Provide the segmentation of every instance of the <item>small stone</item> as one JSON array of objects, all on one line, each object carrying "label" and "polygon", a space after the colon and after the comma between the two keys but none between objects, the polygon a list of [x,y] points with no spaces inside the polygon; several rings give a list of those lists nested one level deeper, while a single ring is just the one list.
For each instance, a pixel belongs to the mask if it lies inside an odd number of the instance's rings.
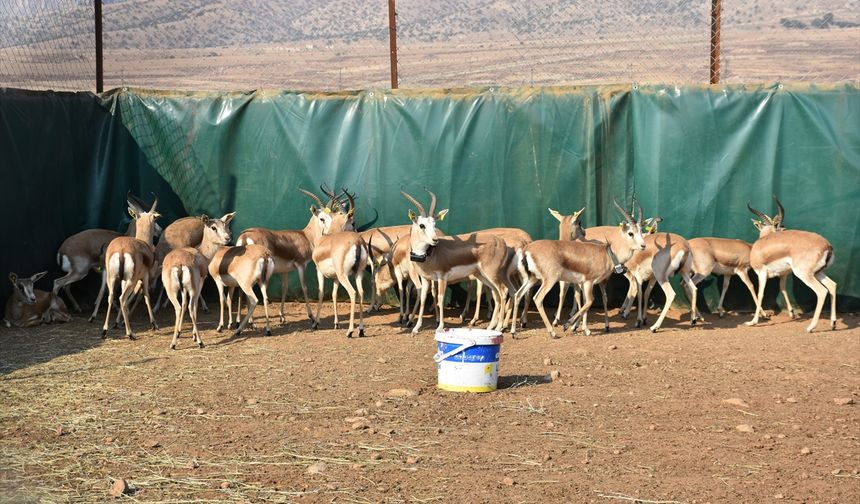
[{"label": "small stone", "polygon": [[763,437],[763,439],[768,440],[772,439],[772,436],[769,434],[765,434]]},{"label": "small stone", "polygon": [[366,421],[367,419],[363,416],[357,416],[353,417],[348,417],[344,418],[344,422],[348,423],[352,423],[362,421]]},{"label": "small stone", "polygon": [[328,483],[325,485],[328,490],[335,491],[339,488],[337,484],[333,483]]},{"label": "small stone", "polygon": [[551,380],[553,381],[557,381],[560,377],[560,371],[558,370],[552,370],[549,375]]},{"label": "small stone", "polygon": [[407,463],[408,464],[413,465],[417,464],[420,460],[420,458],[416,456],[409,456],[406,461]]},{"label": "small stone", "polygon": [[807,455],[811,453],[811,449],[807,447],[803,447],[800,451],[801,454],[803,455]]},{"label": "small stone", "polygon": [[551,366],[553,363],[552,359],[549,357],[547,357],[543,359],[543,364],[546,366]]},{"label": "small stone", "polygon": [[249,405],[254,405],[258,404],[258,400],[255,398],[250,398],[245,402]]},{"label": "small stone", "polygon": [[443,429],[438,427],[434,430],[435,435],[436,434],[439,435],[443,434]]},{"label": "small stone", "polygon": [[617,350],[617,345],[611,345],[610,347],[609,345],[609,350],[612,351]]},{"label": "small stone", "polygon": [[418,395],[417,391],[411,389],[399,388],[389,390],[386,394],[387,397],[413,397]]},{"label": "small stone", "polygon": [[364,421],[355,421],[351,426],[351,430],[364,430],[369,428],[369,425]]},{"label": "small stone", "polygon": [[230,488],[231,487],[231,483],[227,481],[225,481],[220,484],[220,488],[224,490],[226,490]]},{"label": "small stone", "polygon": [[615,455],[619,455],[621,453],[620,450],[615,449],[612,453]]},{"label": "small stone", "polygon": [[784,495],[780,493],[776,494],[774,496],[775,499],[783,499],[784,497]]},{"label": "small stone", "polygon": [[789,403],[797,403],[797,399],[793,397],[788,397],[787,399],[786,397],[786,402]]},{"label": "small stone", "polygon": [[108,495],[117,498],[128,492],[128,486],[127,482],[123,479],[116,479],[112,485]]},{"label": "small stone", "polygon": [[364,464],[356,463],[351,465],[351,469],[354,470],[358,470],[364,468]]},{"label": "small stone", "polygon": [[656,426],[654,424],[650,424],[648,427],[648,429],[652,431],[656,430]]},{"label": "small stone", "polygon": [[200,466],[199,462],[195,459],[193,459],[189,462],[188,467],[190,469],[196,469],[200,467]]},{"label": "small stone", "polygon": [[546,462],[552,459],[552,456],[549,454],[544,454],[543,459],[544,462]]},{"label": "small stone", "polygon": [[103,443],[107,445],[112,444],[115,440],[115,438],[111,436],[110,436],[103,438]]},{"label": "small stone", "polygon": [[152,410],[152,414],[156,416],[159,416],[167,414],[165,410],[156,408],[157,409]]},{"label": "small stone", "polygon": [[511,477],[507,476],[504,479],[503,477],[502,483],[507,486],[512,486],[516,483],[515,482]]},{"label": "small stone", "polygon": [[375,402],[375,406],[378,408],[381,408],[384,404],[384,402],[380,400],[378,400]]},{"label": "small stone", "polygon": [[468,418],[467,414],[461,413],[457,415],[457,418],[461,420],[467,420]]},{"label": "small stone", "polygon": [[377,363],[378,362],[382,364],[386,364],[388,361],[388,360],[382,357],[381,357],[377,359]]},{"label": "small stone", "polygon": [[801,429],[801,426],[798,424],[793,424],[791,429],[796,431]]},{"label": "small stone", "polygon": [[382,454],[378,452],[375,452],[371,454],[370,459],[374,461],[378,461],[382,459],[383,458]]},{"label": "small stone", "polygon": [[785,434],[784,434],[781,433],[777,435],[777,438],[780,439],[784,439],[786,437]]},{"label": "small stone", "polygon": [[854,399],[852,398],[836,398],[833,400],[835,404],[840,405],[849,405],[854,404]]},{"label": "small stone", "polygon": [[838,468],[832,471],[831,470],[831,474],[835,475],[839,475],[841,473],[841,469]]},{"label": "small stone", "polygon": [[737,431],[746,433],[750,433],[754,432],[754,427],[748,424],[741,424],[736,427]]},{"label": "small stone", "polygon": [[196,414],[199,415],[203,415],[205,412],[206,411],[202,408],[197,408],[196,410]]},{"label": "small stone", "polygon": [[749,408],[749,404],[747,403],[743,400],[739,398],[731,398],[722,400],[723,405],[724,404],[745,408]]},{"label": "small stone", "polygon": [[357,410],[353,413],[357,416],[365,416],[368,414],[368,410],[365,408],[361,408]]},{"label": "small stone", "polygon": [[325,463],[320,461],[310,465],[306,471],[309,474],[319,474],[325,471],[327,467]]},{"label": "small stone", "polygon": [[62,426],[58,426],[55,430],[55,433],[57,437],[62,436],[68,433],[68,432],[64,430]]}]

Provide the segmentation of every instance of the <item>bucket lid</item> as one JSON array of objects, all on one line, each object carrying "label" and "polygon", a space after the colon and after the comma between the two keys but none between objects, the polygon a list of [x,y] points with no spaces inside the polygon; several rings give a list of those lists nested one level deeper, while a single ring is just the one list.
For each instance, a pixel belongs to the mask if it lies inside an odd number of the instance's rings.
[{"label": "bucket lid", "polygon": [[437,330],[435,334],[435,340],[444,343],[463,344],[469,342],[474,341],[476,345],[496,345],[501,344],[503,340],[503,336],[501,332],[493,330],[469,328],[448,328],[441,330]]}]

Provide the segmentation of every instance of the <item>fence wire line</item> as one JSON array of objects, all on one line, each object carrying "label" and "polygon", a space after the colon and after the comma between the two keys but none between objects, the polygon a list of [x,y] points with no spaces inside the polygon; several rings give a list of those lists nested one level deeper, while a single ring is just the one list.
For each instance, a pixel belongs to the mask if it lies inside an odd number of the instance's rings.
[{"label": "fence wire line", "polygon": [[[554,85],[636,83],[702,84],[709,82],[712,0],[530,0],[526,2],[491,0],[396,0],[399,86],[421,88],[499,85]],[[320,0],[227,2],[223,0],[103,0],[105,88],[128,86],[201,90],[274,88],[328,90],[389,87],[388,0]],[[860,83],[860,0],[723,0],[720,30],[720,81],[728,83],[785,82]],[[93,0],[0,0],[0,86],[81,90],[95,89]]]}]

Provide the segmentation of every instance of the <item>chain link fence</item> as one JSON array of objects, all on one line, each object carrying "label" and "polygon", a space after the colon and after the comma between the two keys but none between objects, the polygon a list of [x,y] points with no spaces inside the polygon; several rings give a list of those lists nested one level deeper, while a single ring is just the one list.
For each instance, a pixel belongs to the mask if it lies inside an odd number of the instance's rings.
[{"label": "chain link fence", "polygon": [[[528,86],[631,83],[708,84],[714,36],[719,36],[719,81],[729,83],[774,82],[860,83],[860,0],[722,0],[719,26],[712,26],[714,0],[532,0],[525,2],[509,0],[396,0],[399,87],[436,88],[496,85]],[[390,87],[388,0],[248,0],[240,3],[223,0],[103,0],[104,88],[125,86],[199,90],[278,88],[322,91]],[[0,0],[0,86],[40,89],[91,90],[95,88],[95,41],[93,0]]]}]

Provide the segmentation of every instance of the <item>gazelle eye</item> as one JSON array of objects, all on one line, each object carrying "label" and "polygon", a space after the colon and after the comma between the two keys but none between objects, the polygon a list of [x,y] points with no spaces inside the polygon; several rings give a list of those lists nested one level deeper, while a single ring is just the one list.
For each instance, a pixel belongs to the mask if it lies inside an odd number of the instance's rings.
[{"label": "gazelle eye", "polygon": [[632,237],[635,235],[631,232],[628,232],[628,234],[631,238]]},{"label": "gazelle eye", "polygon": [[425,230],[425,225],[423,224],[419,224],[419,228],[423,230],[424,228]]}]

